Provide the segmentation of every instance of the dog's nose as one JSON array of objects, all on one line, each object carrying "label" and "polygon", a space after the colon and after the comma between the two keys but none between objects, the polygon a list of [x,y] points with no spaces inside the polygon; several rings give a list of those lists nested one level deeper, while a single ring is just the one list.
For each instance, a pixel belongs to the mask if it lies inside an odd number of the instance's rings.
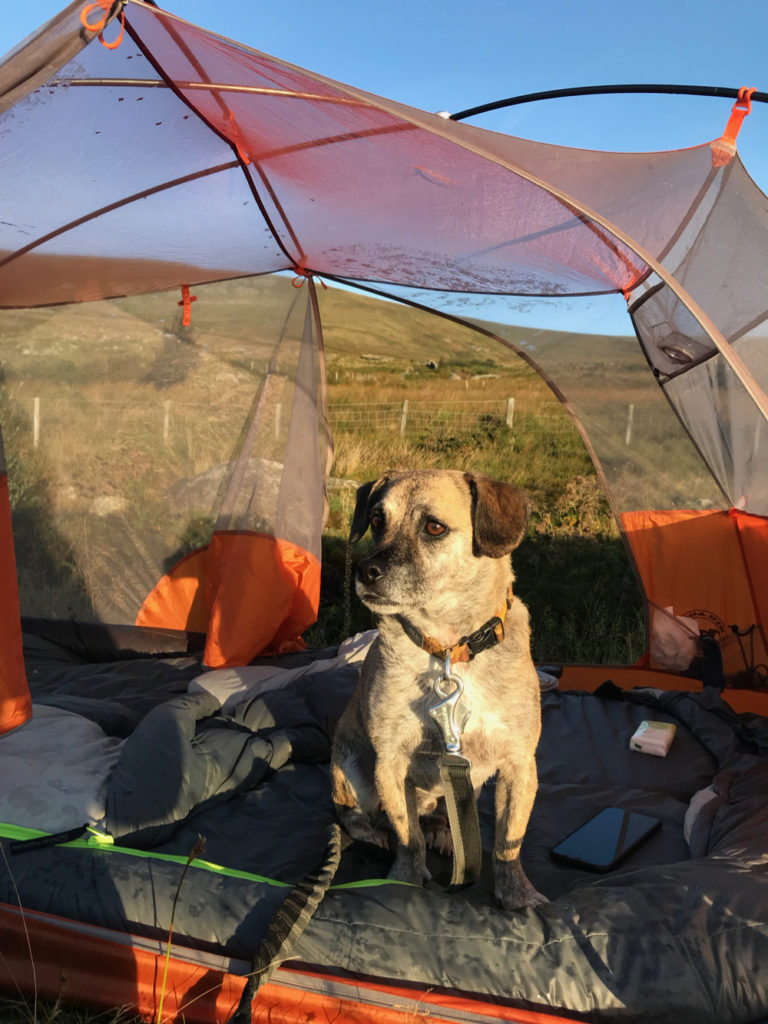
[{"label": "dog's nose", "polygon": [[363,583],[367,585],[375,584],[385,572],[380,562],[372,558],[362,560],[358,565],[357,570],[358,579]]}]

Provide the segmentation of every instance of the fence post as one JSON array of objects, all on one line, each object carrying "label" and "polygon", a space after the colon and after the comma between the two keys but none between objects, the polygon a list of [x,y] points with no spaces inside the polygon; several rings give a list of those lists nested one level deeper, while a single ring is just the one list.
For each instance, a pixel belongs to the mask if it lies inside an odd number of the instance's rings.
[{"label": "fence post", "polygon": [[506,426],[511,429],[513,427],[514,419],[515,401],[514,397],[508,397],[506,408]]},{"label": "fence post", "polygon": [[400,427],[400,437],[404,436],[405,431],[407,422],[408,410],[409,403],[407,399],[403,401],[401,414]]},{"label": "fence post", "polygon": [[634,404],[629,404],[625,437],[625,445],[629,446],[631,442],[634,413]]},{"label": "fence post", "polygon": [[33,448],[37,449],[39,444],[40,432],[40,397],[33,397]]},{"label": "fence post", "polygon": [[164,412],[163,425],[163,437],[164,443],[168,444],[170,429],[171,407],[171,400],[167,399],[163,401]]}]

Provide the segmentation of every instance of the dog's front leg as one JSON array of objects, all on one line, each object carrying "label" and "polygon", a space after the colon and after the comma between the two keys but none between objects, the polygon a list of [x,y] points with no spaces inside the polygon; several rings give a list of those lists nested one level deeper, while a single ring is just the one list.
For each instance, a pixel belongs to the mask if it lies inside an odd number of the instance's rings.
[{"label": "dog's front leg", "polygon": [[389,760],[378,759],[376,767],[376,783],[382,806],[398,839],[398,846],[395,861],[388,875],[392,879],[420,885],[430,878],[426,865],[426,843],[419,821],[416,787],[407,774],[407,759],[403,757]]},{"label": "dog's front leg", "polygon": [[500,768],[496,784],[495,884],[495,897],[504,909],[509,910],[538,905],[547,901],[546,897],[537,891],[529,880],[520,861],[520,855],[523,839],[534,801],[537,785],[536,760],[532,758],[525,762],[516,764],[505,764]]}]

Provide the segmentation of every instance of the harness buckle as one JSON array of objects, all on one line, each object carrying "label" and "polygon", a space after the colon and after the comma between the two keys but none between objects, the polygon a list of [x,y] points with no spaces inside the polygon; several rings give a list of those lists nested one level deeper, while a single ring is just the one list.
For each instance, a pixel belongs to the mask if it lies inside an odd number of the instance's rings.
[{"label": "harness buckle", "polygon": [[[438,703],[429,709],[429,714],[439,729],[446,752],[450,754],[461,754],[461,737],[472,709],[463,697],[464,685],[461,677],[451,670],[450,654],[446,654],[444,675],[436,679],[433,685],[434,694],[440,699]],[[447,688],[452,683],[453,689]]]}]

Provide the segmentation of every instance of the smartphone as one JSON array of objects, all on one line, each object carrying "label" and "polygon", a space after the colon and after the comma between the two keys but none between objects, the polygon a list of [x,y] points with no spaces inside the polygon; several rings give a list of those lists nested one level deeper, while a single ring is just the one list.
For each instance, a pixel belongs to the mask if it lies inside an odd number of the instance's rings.
[{"label": "smartphone", "polygon": [[614,867],[661,827],[661,820],[648,815],[615,807],[610,807],[601,811],[551,849],[551,857],[566,863],[591,870],[603,872],[610,870]]}]

